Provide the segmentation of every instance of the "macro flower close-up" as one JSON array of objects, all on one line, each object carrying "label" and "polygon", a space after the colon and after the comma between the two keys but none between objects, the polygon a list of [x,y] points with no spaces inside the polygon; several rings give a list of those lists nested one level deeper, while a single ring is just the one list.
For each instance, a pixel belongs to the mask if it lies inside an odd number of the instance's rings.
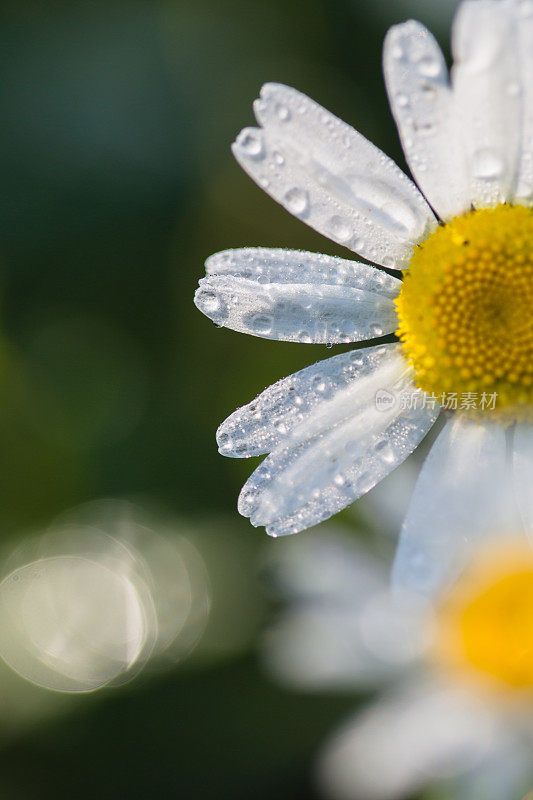
[{"label": "macro flower close-up", "polygon": [[108,0],[92,3],[14,1],[0,6],[0,761],[0,800],[424,800],[533,800],[533,0],[196,0]]},{"label": "macro flower close-up", "polygon": [[[265,338],[304,343],[372,343],[316,363],[278,382],[231,415],[216,433],[221,454],[233,457],[268,455],[242,488],[238,511],[273,536],[299,532],[337,513],[372,488],[418,446],[443,410],[446,422],[427,458],[404,524],[396,574],[425,588],[428,548],[438,559],[448,529],[474,539],[496,512],[487,489],[511,482],[524,515],[533,453],[533,315],[533,4],[527,0],[466,0],[458,8],[452,31],[453,65],[450,76],[438,43],[422,24],[412,21],[391,27],[385,39],[383,61],[387,91],[405,155],[416,185],[382,152],[350,126],[296,90],[280,84],[265,84],[253,108],[259,127],[243,129],[232,148],[237,161],[266,192],[307,225],[371,263],[306,252],[263,248],[228,249],[210,257],[195,297],[196,306],[219,326]],[[481,490],[489,501],[478,502]]]}]

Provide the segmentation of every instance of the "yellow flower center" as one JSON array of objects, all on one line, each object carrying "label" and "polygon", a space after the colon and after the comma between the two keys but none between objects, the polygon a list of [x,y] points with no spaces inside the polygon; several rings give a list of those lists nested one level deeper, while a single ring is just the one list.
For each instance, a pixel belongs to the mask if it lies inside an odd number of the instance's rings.
[{"label": "yellow flower center", "polygon": [[437,617],[437,640],[436,645],[440,663],[465,668],[491,678],[495,685],[533,690],[533,551],[528,550],[514,550],[511,554],[493,553],[470,569],[446,599]]},{"label": "yellow flower center", "polygon": [[[495,411],[510,420],[530,415],[533,399],[533,210],[518,206],[502,205],[492,209],[475,210],[440,227],[416,248],[396,303],[399,317],[398,335],[403,344],[405,355],[414,368],[416,384],[426,392],[434,393],[445,407],[460,408],[466,394],[470,400],[463,406],[482,411]],[[447,406],[451,399],[456,394],[456,403]]]}]

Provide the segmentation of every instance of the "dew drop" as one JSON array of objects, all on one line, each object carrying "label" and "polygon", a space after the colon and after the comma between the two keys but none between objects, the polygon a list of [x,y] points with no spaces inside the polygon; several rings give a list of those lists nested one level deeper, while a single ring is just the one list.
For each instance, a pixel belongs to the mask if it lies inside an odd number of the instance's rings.
[{"label": "dew drop", "polygon": [[257,314],[252,317],[250,321],[250,325],[253,331],[258,334],[264,335],[268,335],[272,330],[273,320],[272,316],[264,314]]},{"label": "dew drop", "polygon": [[298,335],[298,341],[302,343],[312,343],[312,338],[308,332],[306,331],[301,331]]},{"label": "dew drop", "polygon": [[424,84],[421,88],[422,97],[426,100],[431,101],[435,100],[437,96],[437,92],[436,88],[432,85],[428,83],[429,84]]},{"label": "dew drop", "polygon": [[354,351],[350,356],[350,359],[353,366],[357,369],[358,369],[362,368],[364,364],[364,359],[356,352],[358,351]]},{"label": "dew drop", "polygon": [[300,188],[294,187],[285,194],[284,202],[288,210],[295,215],[302,216],[308,211],[309,205],[309,199],[306,191]]},{"label": "dew drop", "polygon": [[397,44],[393,46],[392,50],[392,54],[393,58],[398,60],[402,58],[404,54],[402,47],[398,44]]},{"label": "dew drop", "polygon": [[246,155],[258,159],[264,157],[264,150],[263,141],[259,131],[249,130],[244,130],[237,139],[237,143]]},{"label": "dew drop", "polygon": [[402,93],[401,93],[396,96],[396,101],[398,106],[406,108],[409,104],[409,100],[408,96]]},{"label": "dew drop", "polygon": [[505,163],[503,157],[491,149],[486,148],[479,150],[474,154],[473,165],[473,172],[476,177],[483,180],[492,180],[501,176],[505,168]]},{"label": "dew drop", "polygon": [[394,461],[394,452],[388,440],[382,439],[375,447],[375,451],[379,456],[381,460],[388,464],[392,464]]},{"label": "dew drop", "polygon": [[231,437],[227,433],[223,433],[218,436],[218,444],[221,449],[230,449],[232,444]]},{"label": "dew drop", "polygon": [[336,486],[340,487],[344,486],[345,482],[344,474],[340,473],[336,473],[333,478],[333,481]]},{"label": "dew drop", "polygon": [[358,490],[363,493],[368,492],[375,484],[374,474],[368,471],[362,473],[359,477],[357,481]]},{"label": "dew drop", "polygon": [[347,242],[352,236],[352,229],[348,222],[339,215],[331,217],[329,224],[331,233],[335,240],[341,243]]},{"label": "dew drop", "polygon": [[345,445],[345,451],[350,457],[355,458],[359,455],[360,451],[360,445],[358,441],[348,441]]},{"label": "dew drop", "polygon": [[283,156],[279,151],[275,151],[273,154],[274,163],[281,167],[285,162],[285,160]]},{"label": "dew drop", "polygon": [[326,390],[326,383],[321,375],[315,375],[312,381],[313,387],[315,390],[322,393]]},{"label": "dew drop", "polygon": [[379,337],[383,335],[384,333],[383,328],[377,324],[373,324],[370,328],[371,335],[375,337]]},{"label": "dew drop", "polygon": [[208,314],[212,314],[217,312],[220,309],[221,305],[220,299],[216,293],[211,291],[206,291],[199,293],[198,300],[200,304],[203,311]]},{"label": "dew drop", "polygon": [[418,61],[418,70],[420,74],[424,76],[433,78],[438,76],[441,70],[441,66],[438,60],[432,57],[427,56]]},{"label": "dew drop", "polygon": [[278,104],[276,107],[276,114],[279,120],[283,122],[287,122],[290,118],[290,111],[286,106],[282,104]]}]

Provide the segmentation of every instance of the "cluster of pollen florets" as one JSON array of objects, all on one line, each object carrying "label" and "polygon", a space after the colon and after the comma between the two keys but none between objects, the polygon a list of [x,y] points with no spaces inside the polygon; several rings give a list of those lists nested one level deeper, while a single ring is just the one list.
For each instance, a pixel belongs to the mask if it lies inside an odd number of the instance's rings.
[{"label": "cluster of pollen florets", "polygon": [[472,211],[441,226],[416,248],[396,303],[399,319],[398,335],[408,359],[414,368],[417,386],[441,399],[450,393],[473,393],[494,396],[493,410],[509,420],[533,416],[533,210],[519,206],[501,205],[495,208]]}]

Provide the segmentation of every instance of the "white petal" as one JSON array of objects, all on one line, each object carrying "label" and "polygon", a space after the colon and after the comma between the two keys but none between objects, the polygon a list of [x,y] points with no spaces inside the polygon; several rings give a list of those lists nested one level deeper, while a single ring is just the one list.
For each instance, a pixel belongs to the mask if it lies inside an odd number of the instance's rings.
[{"label": "white petal", "polygon": [[477,207],[493,206],[511,200],[516,181],[521,142],[520,64],[517,43],[517,23],[513,9],[513,0],[466,0],[459,8],[453,27],[452,46],[454,61],[452,76],[456,115],[460,121],[470,179],[472,203]]},{"label": "white petal", "polygon": [[514,432],[513,447],[513,468],[515,492],[523,524],[527,534],[533,543],[533,426],[529,423],[522,423],[517,425]]},{"label": "white petal", "polygon": [[330,523],[310,532],[304,537],[290,537],[279,541],[274,549],[268,548],[262,563],[264,572],[277,598],[292,605],[317,603],[338,606],[345,605],[353,609],[358,608],[371,597],[383,592],[389,585],[388,568],[364,546],[340,527]]},{"label": "white petal", "polygon": [[457,778],[451,785],[447,785],[449,796],[467,800],[512,800],[516,798],[531,800],[531,794],[527,794],[533,783],[533,768],[531,764],[531,749],[516,735],[517,731],[503,730],[498,734],[498,742],[493,751],[488,753],[486,757],[477,762],[475,766]]},{"label": "white petal", "polygon": [[398,323],[393,297],[399,293],[402,282],[371,266],[328,257],[294,251],[249,249],[222,252],[207,261],[208,276],[201,281],[195,296],[196,306],[217,324],[241,332],[272,339],[310,343],[336,343],[362,341],[394,332]]},{"label": "white petal", "polygon": [[424,641],[420,608],[404,608],[392,602],[386,568],[354,539],[327,525],[308,533],[305,537],[292,537],[279,542],[268,563],[267,575],[277,589],[276,596],[284,601],[288,608],[267,632],[263,642],[263,657],[270,670],[285,683],[302,688],[342,688],[375,684],[418,656]]},{"label": "white petal", "polygon": [[446,63],[436,40],[423,25],[412,20],[389,29],[384,46],[384,71],[391,108],[396,121],[408,164],[424,195],[443,221],[470,210],[469,176],[466,167],[457,118],[453,111],[453,99]]},{"label": "white petal", "polygon": [[296,90],[279,84],[265,84],[254,108],[261,129],[244,129],[233,146],[233,151],[240,164],[260,186],[292,213],[323,234],[374,262],[385,266],[401,268],[408,266],[414,245],[436,226],[436,221],[430,209],[414,185],[391,160],[351,127]]},{"label": "white petal", "polygon": [[514,510],[506,449],[505,428],[494,423],[479,423],[458,414],[449,420],[433,446],[422,468],[401,533],[393,571],[395,586],[401,589],[430,595],[448,585],[461,571],[476,545],[485,537],[513,533]]},{"label": "white petal", "polygon": [[[422,407],[408,411],[402,409],[401,395],[417,393],[402,355],[398,354],[373,374],[342,391],[338,396],[317,406],[312,415],[292,430],[288,437],[261,464],[244,486],[239,499],[239,512],[250,517],[253,526],[266,525],[267,533],[276,536],[297,532],[324,520],[348,505],[371,488],[412,452],[434,421],[438,411]],[[383,392],[387,398],[386,409],[379,403]]]},{"label": "white petal", "polygon": [[518,33],[517,44],[521,62],[520,77],[520,84],[516,86],[522,90],[522,128],[521,151],[517,183],[514,194],[514,201],[526,205],[533,205],[533,5],[525,0],[516,3],[515,10],[518,20]]},{"label": "white petal", "polygon": [[217,253],[209,257],[205,263],[207,276],[232,276],[248,279],[263,284],[279,283],[341,286],[364,290],[392,299],[396,298],[401,287],[401,281],[378,268],[362,263],[317,253],[277,248],[240,248]]},{"label": "white petal", "polygon": [[222,423],[217,432],[217,440],[221,454],[232,457],[246,457],[260,455],[270,452],[286,439],[290,432],[303,424],[316,413],[319,406],[343,396],[350,386],[356,391],[378,370],[391,369],[396,373],[400,344],[389,344],[376,346],[344,353],[318,362],[283,379],[270,386],[251,402],[235,411]]},{"label": "white petal", "polygon": [[404,687],[374,705],[341,730],[329,743],[321,757],[319,778],[327,796],[335,800],[392,800],[409,795],[431,780],[457,773],[471,762],[475,762],[491,749],[497,729],[497,722],[486,707],[473,695],[425,683],[413,682],[412,686]]}]

